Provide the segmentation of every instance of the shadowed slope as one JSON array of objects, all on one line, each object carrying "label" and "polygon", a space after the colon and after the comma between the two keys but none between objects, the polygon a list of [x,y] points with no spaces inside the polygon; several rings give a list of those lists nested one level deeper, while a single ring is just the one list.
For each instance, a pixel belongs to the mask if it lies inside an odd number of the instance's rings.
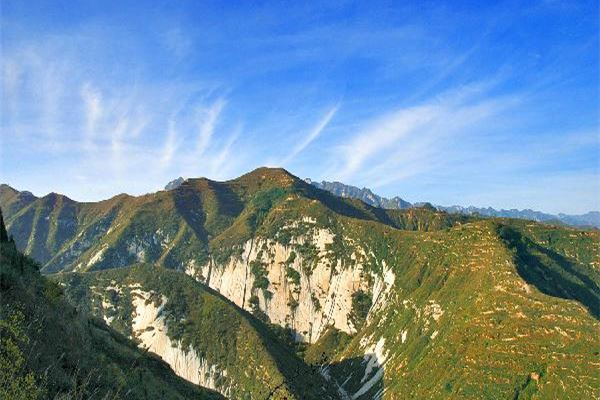
[{"label": "shadowed slope", "polygon": [[138,350],[135,344],[100,321],[81,313],[64,301],[61,287],[41,276],[37,264],[17,251],[13,242],[7,242],[3,236],[0,241],[0,387],[0,398],[25,398],[29,399],[54,398],[112,398],[149,399],[218,399],[222,396],[190,384],[173,374],[169,367],[157,358]]},{"label": "shadowed slope", "polygon": [[327,390],[327,385],[316,371],[312,370],[280,343],[270,330],[254,317],[237,307],[217,293],[183,274],[152,265],[137,265],[131,268],[80,274],[65,274],[57,277],[65,286],[67,297],[81,309],[109,320],[111,325],[126,335],[131,335],[143,341],[143,332],[135,332],[133,320],[136,316],[134,301],[141,293],[151,293],[147,303],[161,304],[159,317],[165,319],[167,337],[188,353],[192,351],[208,365],[207,373],[214,374],[210,381],[214,388],[232,398],[267,398],[270,392],[273,399],[318,399],[335,398],[335,393]]}]

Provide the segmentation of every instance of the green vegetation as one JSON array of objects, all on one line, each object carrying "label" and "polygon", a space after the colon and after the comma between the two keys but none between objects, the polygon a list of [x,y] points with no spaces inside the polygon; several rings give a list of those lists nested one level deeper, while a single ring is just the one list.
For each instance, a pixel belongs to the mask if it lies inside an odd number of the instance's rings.
[{"label": "green vegetation", "polygon": [[192,385],[174,375],[167,365],[155,357],[142,352],[129,340],[106,326],[103,322],[78,311],[64,300],[61,287],[39,275],[39,264],[18,252],[14,244],[3,236],[0,246],[0,399],[39,399],[46,398],[69,399],[92,398],[169,399],[216,399],[220,396]]},{"label": "green vegetation", "polygon": [[[525,236],[518,230],[507,225],[500,224],[498,230],[499,235],[513,252],[518,271],[525,281],[536,286],[542,292],[553,296],[577,300],[584,304],[596,318],[600,318],[600,289],[598,285],[598,272],[577,262],[571,261],[566,257],[550,248],[544,247]],[[547,243],[558,243],[550,238]]]},{"label": "green vegetation", "polygon": [[[265,398],[272,390],[274,399],[295,398],[312,399],[331,398],[332,394],[327,391],[321,377],[306,365],[261,321],[238,308],[186,275],[154,265],[140,264],[130,268],[81,274],[72,273],[57,277],[65,286],[65,296],[82,311],[91,312],[100,317],[106,316],[101,305],[108,287],[119,281],[120,294],[112,304],[117,311],[115,321],[132,318],[132,287],[154,294],[150,300],[159,304],[163,295],[167,300],[163,307],[163,313],[168,328],[167,334],[172,340],[180,342],[183,348],[192,348],[199,357],[216,366],[218,371],[227,371],[225,375],[220,375],[216,382],[218,388],[229,393],[232,398]],[[116,324],[112,325],[125,335],[134,335],[131,324]]]},{"label": "green vegetation", "polygon": [[357,330],[361,328],[366,320],[369,311],[372,305],[372,299],[371,295],[359,289],[352,294],[352,309],[348,316],[348,319]]},{"label": "green vegetation", "polygon": [[306,362],[312,365],[324,365],[332,363],[336,358],[349,344],[351,340],[351,336],[333,327],[328,327],[319,340],[308,348],[304,354],[304,358]]},{"label": "green vegetation", "polygon": [[[381,344],[387,357],[381,386],[376,385],[361,398],[368,398],[383,387],[390,398],[573,398],[598,398],[600,379],[589,372],[595,369],[600,342],[596,334],[600,326],[584,295],[598,295],[596,274],[599,254],[590,257],[600,238],[598,232],[583,232],[562,228],[551,228],[559,246],[543,244],[524,228],[528,225],[533,229],[541,225],[510,220],[484,220],[440,231],[424,233],[390,232],[388,236],[391,249],[385,263],[393,268],[396,276],[394,290],[380,310],[370,315],[369,321],[330,362],[329,372],[352,394],[362,387],[365,347]],[[560,249],[563,255],[564,259],[556,257]],[[559,285],[569,296],[559,292]],[[369,345],[360,346],[365,339]],[[518,247],[525,247],[524,255]]]},{"label": "green vegetation", "polygon": [[26,366],[26,360],[24,352],[30,343],[29,337],[24,333],[25,325],[25,318],[22,312],[18,311],[14,311],[10,314],[5,316],[0,322],[0,397],[6,399],[36,399],[41,398],[45,394],[43,378],[37,379],[33,373]]},{"label": "green vegetation", "polygon": [[301,278],[300,273],[293,268],[287,265],[286,270],[286,276],[290,282],[296,286],[300,284],[300,280]]},{"label": "green vegetation", "polygon": [[[376,209],[356,200],[339,198],[316,188],[279,169],[262,168],[228,182],[191,179],[178,189],[137,197],[121,196],[99,203],[79,203],[57,198],[29,199],[9,190],[0,191],[0,204],[11,207],[7,223],[17,246],[40,260],[43,272],[81,270],[57,277],[65,286],[66,297],[79,307],[78,313],[112,318],[111,326],[126,336],[132,334],[132,291],[101,291],[109,286],[138,284],[153,295],[150,301],[160,304],[162,294],[170,300],[163,306],[169,335],[229,372],[217,382],[224,387],[231,384],[235,393],[250,392],[255,399],[264,395],[317,398],[324,395],[308,383],[331,390],[338,384],[356,399],[374,399],[381,390],[384,398],[600,398],[598,366],[600,299],[600,232],[579,230],[521,220],[469,217],[444,213],[429,207],[401,210]],[[201,284],[175,270],[209,265],[213,272],[235,261],[253,278],[254,286],[249,287],[251,316]],[[348,323],[358,330],[352,336],[330,326],[312,345],[294,343],[298,318],[320,318],[330,324],[337,309],[328,308],[338,294],[352,292]],[[61,287],[38,285],[47,308],[63,304]],[[268,326],[270,306],[282,304],[290,309],[280,327]],[[329,385],[296,356],[301,354],[309,364],[329,374]],[[259,304],[278,290],[283,291],[283,303]],[[33,371],[36,385],[42,385],[35,368],[24,362],[23,380]],[[283,245],[287,259],[274,259],[273,244]],[[268,282],[277,273],[281,270],[281,281]],[[116,306],[104,310],[103,299]],[[127,266],[144,260],[152,265]],[[333,289],[323,302],[329,283]],[[340,276],[347,280],[336,287]],[[351,331],[342,323],[335,326]]]},{"label": "green vegetation", "polygon": [[[188,180],[175,190],[136,197],[122,195],[97,203],[79,203],[61,195],[53,194],[40,198],[29,196],[4,185],[0,188],[0,206],[10,210],[6,222],[18,248],[41,263],[43,273],[74,270],[96,270],[126,266],[138,262],[152,262],[175,269],[184,269],[190,261],[198,265],[205,265],[212,255],[220,265],[236,253],[243,243],[257,236],[268,237],[288,246],[292,239],[307,233],[308,223],[290,227],[288,222],[301,220],[305,216],[315,217],[318,225],[336,228],[339,217],[378,222],[399,229],[427,231],[445,229],[471,219],[424,209],[396,210],[384,210],[371,207],[357,200],[341,199],[327,192],[317,189],[283,170],[261,168],[235,180],[224,182],[215,182],[204,178]],[[342,241],[336,241],[331,257],[341,256],[342,265],[350,265]],[[309,272],[314,261],[313,249],[306,243],[304,268]]]}]

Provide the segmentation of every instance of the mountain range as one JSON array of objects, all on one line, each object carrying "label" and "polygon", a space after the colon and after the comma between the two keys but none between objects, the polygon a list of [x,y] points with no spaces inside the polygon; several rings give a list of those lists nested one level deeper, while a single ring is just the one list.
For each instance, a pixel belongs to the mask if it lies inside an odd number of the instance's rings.
[{"label": "mountain range", "polygon": [[[465,207],[456,205],[452,206],[447,206],[435,205],[438,210],[453,213],[458,213],[468,215],[477,215],[489,217],[499,217],[525,219],[541,222],[556,223],[560,223],[573,226],[590,227],[600,228],[600,211],[591,211],[581,215],[571,215],[560,213],[555,215],[529,209],[520,210],[514,209],[507,210],[503,209],[497,210],[490,207],[477,207],[471,206]],[[317,187],[331,192],[342,197],[347,197],[356,198],[375,207],[379,207],[389,209],[403,209],[415,206],[420,206],[426,203],[416,203],[412,204],[399,197],[387,198],[376,195],[368,188],[360,188],[338,182],[328,182],[326,181],[318,182],[306,179],[307,182],[312,184]]]},{"label": "mountain range", "polygon": [[[562,224],[573,226],[600,228],[600,211],[592,211],[579,215],[571,215],[562,213],[556,214],[551,214],[529,209],[517,210],[519,209],[503,209],[497,210],[491,207],[481,207],[469,206],[465,207],[456,205],[448,206],[437,205],[434,207],[441,211],[469,215],[476,215],[488,217],[515,218],[549,223]],[[377,195],[371,189],[358,187],[338,182],[323,181],[319,182],[306,177],[305,182],[313,185],[318,188],[328,191],[338,196],[358,199],[372,206],[387,209],[403,209],[422,206],[431,203],[421,202],[411,203],[397,196],[392,198],[388,198]],[[181,185],[184,181],[184,177],[180,177],[166,184],[165,190],[171,190]]]},{"label": "mountain range", "polygon": [[[473,398],[600,398],[598,363],[600,303],[600,232],[525,220],[450,213],[428,206],[406,208],[398,197],[387,202],[364,190],[378,205],[358,199],[360,189],[345,188],[343,197],[309,183],[279,168],[261,168],[223,183],[204,178],[184,179],[165,190],[140,196],[119,195],[104,201],[81,203],[54,192],[41,198],[5,185],[0,186],[0,203],[7,229],[3,236],[1,265],[2,321],[12,345],[1,340],[2,365],[9,365],[9,349],[22,361],[10,375],[46,394],[65,396],[82,385],[87,393],[111,393],[107,382],[119,382],[121,392],[144,398],[320,399]],[[53,347],[65,331],[72,340]],[[0,375],[0,391],[11,380]],[[29,352],[27,343],[41,343]],[[69,352],[70,345],[82,351]]]}]

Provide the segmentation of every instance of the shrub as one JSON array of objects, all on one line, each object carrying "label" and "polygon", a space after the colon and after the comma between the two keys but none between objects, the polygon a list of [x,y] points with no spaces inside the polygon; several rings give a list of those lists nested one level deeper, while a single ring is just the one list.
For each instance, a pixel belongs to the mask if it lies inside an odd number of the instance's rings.
[{"label": "shrub", "polygon": [[357,290],[352,296],[352,310],[348,315],[348,319],[357,330],[363,325],[366,320],[369,311],[372,305],[372,299],[371,295],[367,293],[362,290]]}]

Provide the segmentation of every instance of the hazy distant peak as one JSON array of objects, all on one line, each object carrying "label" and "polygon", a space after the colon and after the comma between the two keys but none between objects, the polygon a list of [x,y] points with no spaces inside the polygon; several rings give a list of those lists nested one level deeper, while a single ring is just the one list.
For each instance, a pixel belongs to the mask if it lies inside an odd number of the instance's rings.
[{"label": "hazy distant peak", "polygon": [[[516,209],[503,209],[497,210],[491,207],[459,206],[461,205],[445,206],[435,205],[436,209],[450,213],[454,213],[468,215],[479,215],[487,217],[502,217],[524,219],[532,220],[542,222],[552,222],[561,223],[573,226],[583,226],[600,228],[600,212],[596,211],[591,211],[581,215],[569,215],[561,213],[557,215],[542,212],[529,209],[520,210]],[[339,182],[329,182],[327,181],[317,182],[306,177],[305,181],[310,184],[321,189],[326,190],[338,196],[359,199],[372,206],[387,209],[402,209],[414,207],[420,207],[433,208],[434,206],[427,202],[420,202],[410,203],[397,196],[392,198],[387,198],[377,195],[367,188],[360,188]]]},{"label": "hazy distant peak", "polygon": [[361,188],[339,182],[330,182],[326,181],[316,182],[306,177],[305,181],[310,184],[321,189],[326,190],[338,196],[359,199],[371,206],[388,209],[402,209],[409,208],[413,205],[399,197],[395,197],[390,199],[383,197],[377,195],[367,188]]},{"label": "hazy distant peak", "polygon": [[175,189],[182,185],[185,180],[183,177],[179,177],[169,182],[164,188],[167,191]]}]

